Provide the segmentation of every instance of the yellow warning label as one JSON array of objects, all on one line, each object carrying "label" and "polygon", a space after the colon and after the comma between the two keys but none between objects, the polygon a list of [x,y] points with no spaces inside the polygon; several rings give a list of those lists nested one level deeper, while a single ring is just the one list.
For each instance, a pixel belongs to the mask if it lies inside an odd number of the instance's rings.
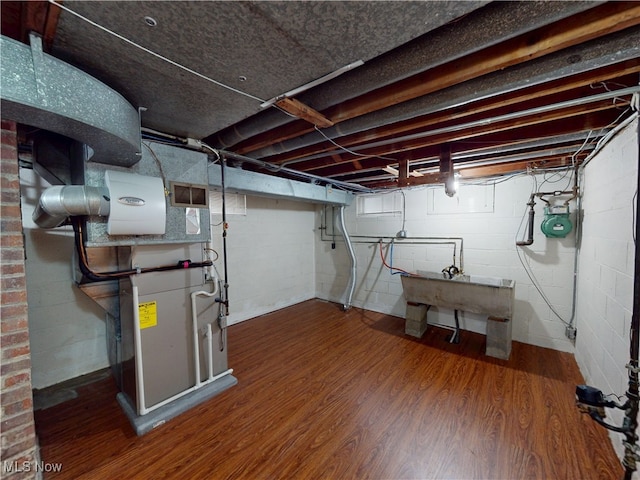
[{"label": "yellow warning label", "polygon": [[156,326],[157,324],[157,301],[152,301],[150,302],[145,302],[138,305],[140,329],[143,329]]}]

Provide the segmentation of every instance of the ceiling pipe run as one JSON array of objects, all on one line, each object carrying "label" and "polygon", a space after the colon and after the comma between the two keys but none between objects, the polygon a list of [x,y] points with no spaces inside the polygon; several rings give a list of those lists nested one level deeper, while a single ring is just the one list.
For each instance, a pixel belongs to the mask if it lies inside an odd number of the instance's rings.
[{"label": "ceiling pipe run", "polygon": [[285,167],[279,167],[269,163],[224,150],[218,150],[212,149],[219,155],[228,160],[233,160],[258,166],[267,169],[272,172],[279,173],[283,173],[302,178],[315,182],[320,182],[328,184],[351,191],[363,193],[372,193],[372,189],[356,184],[337,180],[300,171]]},{"label": "ceiling pipe run", "polygon": [[[600,68],[635,59],[640,55],[640,28],[635,27],[616,34],[599,39],[494,73],[409,101],[338,123],[332,127],[322,130],[323,136],[314,131],[297,137],[260,148],[251,150],[251,155],[256,159],[284,153],[326,141],[325,136],[340,143],[339,138],[397,122],[407,120],[447,109],[465,106],[478,101],[548,82],[555,78],[562,78],[583,73]],[[576,63],[567,62],[568,57],[581,59]]]},{"label": "ceiling pipe run", "polygon": [[[498,116],[421,132],[392,138],[353,147],[349,147],[352,152],[367,154],[363,150],[371,148],[382,147],[408,141],[425,138],[432,136],[457,132],[478,127],[484,127],[499,122],[509,121],[529,116],[533,116],[561,109],[575,107],[607,100],[634,94],[640,92],[640,86],[633,86],[603,93],[583,98],[576,99]],[[331,155],[345,153],[341,150],[334,150],[304,157],[288,163],[297,163],[326,157]]]}]

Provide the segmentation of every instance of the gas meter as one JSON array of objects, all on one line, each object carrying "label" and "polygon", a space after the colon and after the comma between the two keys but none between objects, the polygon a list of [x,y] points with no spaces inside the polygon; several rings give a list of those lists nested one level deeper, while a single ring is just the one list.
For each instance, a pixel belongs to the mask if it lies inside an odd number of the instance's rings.
[{"label": "gas meter", "polygon": [[558,206],[546,206],[544,210],[544,219],[541,224],[541,229],[545,236],[552,238],[564,238],[572,231],[572,223],[570,219],[569,205],[560,205]]}]

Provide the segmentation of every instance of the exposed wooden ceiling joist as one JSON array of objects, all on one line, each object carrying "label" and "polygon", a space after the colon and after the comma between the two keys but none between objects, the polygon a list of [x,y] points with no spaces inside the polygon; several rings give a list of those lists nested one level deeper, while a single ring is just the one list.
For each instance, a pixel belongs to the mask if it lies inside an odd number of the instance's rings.
[{"label": "exposed wooden ceiling joist", "polygon": [[297,169],[308,171],[315,171],[329,164],[351,163],[356,157],[360,162],[365,161],[364,157],[385,157],[386,159],[393,158],[394,154],[403,153],[433,145],[463,140],[501,131],[513,130],[519,127],[537,125],[556,120],[566,120],[571,117],[584,117],[591,113],[615,108],[609,100],[583,105],[578,105],[542,113],[538,113],[519,118],[473,126],[469,128],[458,130],[448,133],[429,135],[400,142],[400,141],[360,150],[357,155],[345,152],[337,153],[323,159],[314,159],[310,166],[304,163],[296,165]]},{"label": "exposed wooden ceiling joist", "polygon": [[[533,86],[488,99],[483,99],[461,107],[457,107],[364,131],[360,133],[341,137],[337,143],[344,147],[351,149],[361,144],[432,127],[439,127],[459,121],[470,121],[477,118],[498,116],[501,112],[530,109],[536,106],[590,95],[598,91],[598,84],[614,78],[616,82],[631,85],[637,82],[637,74],[640,70],[640,59],[634,59],[629,61],[576,75],[568,79],[553,80],[545,84]],[[280,164],[315,155],[328,150],[335,150],[335,145],[327,141],[281,154],[263,158],[263,160],[276,164]],[[514,106],[510,111],[508,106]],[[605,87],[600,86],[602,92]]]},{"label": "exposed wooden ceiling joist", "polygon": [[[247,99],[215,94],[215,87],[202,85],[157,64],[157,57],[147,57],[47,1],[2,2],[2,33],[28,44],[28,32],[40,33],[51,53],[113,86],[137,106],[153,106],[141,120],[160,119],[168,135],[213,139],[212,144],[272,164],[342,180],[383,187],[441,182],[437,169],[442,144],[450,144],[452,165],[466,176],[493,175],[541,165],[560,166],[586,143],[578,159],[593,148],[593,137],[586,138],[586,132],[612,126],[622,118],[619,107],[630,101],[593,100],[587,105],[569,105],[564,103],[638,83],[640,71],[640,2],[433,2],[428,9],[447,22],[431,21],[429,26],[392,2],[376,2],[376,8],[362,8],[361,2],[189,2],[178,8],[171,2],[107,2],[97,1],[64,4],[91,20],[175,60],[254,94],[264,88],[270,93],[285,91],[332,68],[336,53],[347,54],[340,62],[363,58],[356,70],[290,98],[282,98],[277,108],[260,110]],[[392,20],[415,32],[400,41],[393,31],[384,32],[392,46],[363,57],[369,42],[331,33],[330,43],[318,48],[318,33],[310,34],[299,26],[325,21],[337,25],[352,25],[356,7],[360,29],[368,39],[364,25],[386,25]],[[249,35],[224,44],[216,18],[237,26],[251,13],[260,12]],[[149,14],[159,19],[156,29],[137,22]],[[267,54],[256,55],[256,38],[262,38]],[[319,19],[315,5],[333,13]],[[388,166],[395,168],[395,177],[381,170]],[[424,12],[423,2],[407,2]],[[423,177],[412,176],[417,170],[425,172]],[[299,118],[286,117],[279,108]],[[285,175],[275,167],[270,174]],[[192,135],[192,131],[204,132],[203,136]]]},{"label": "exposed wooden ceiling joist", "polygon": [[[428,94],[477,77],[549,54],[571,46],[640,24],[640,2],[610,2],[525,34],[506,42],[497,44],[451,62],[439,66],[390,85],[382,87],[347,101],[341,103],[322,112],[324,116],[337,123]],[[313,128],[306,122],[292,122],[283,126],[256,136],[236,146],[235,150],[244,154],[262,147],[311,132]]]},{"label": "exposed wooden ceiling joist", "polygon": [[[617,109],[609,109],[580,115],[565,119],[558,119],[552,121],[496,131],[489,130],[485,135],[471,136],[458,141],[452,142],[452,152],[456,153],[470,151],[476,151],[492,146],[513,144],[533,138],[547,138],[565,135],[569,133],[603,129],[612,123],[621,114]],[[381,168],[390,163],[387,159],[371,158],[358,160],[358,165],[346,163],[334,163],[332,159],[327,159],[323,166],[314,169],[314,174],[338,178],[363,168]],[[421,147],[398,156],[411,162],[439,155],[439,143],[431,146]]]}]

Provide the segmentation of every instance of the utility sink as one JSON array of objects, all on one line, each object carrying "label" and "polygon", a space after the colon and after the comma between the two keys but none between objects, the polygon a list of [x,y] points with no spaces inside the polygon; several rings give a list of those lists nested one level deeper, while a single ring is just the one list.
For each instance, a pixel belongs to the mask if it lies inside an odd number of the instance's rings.
[{"label": "utility sink", "polygon": [[401,278],[407,309],[405,332],[411,336],[421,337],[427,327],[426,313],[429,307],[433,306],[488,315],[487,336],[487,355],[505,359],[509,358],[511,347],[511,322],[513,317],[515,281],[496,277],[460,274],[448,279],[441,273],[425,271],[418,271],[418,276],[404,274]]}]

